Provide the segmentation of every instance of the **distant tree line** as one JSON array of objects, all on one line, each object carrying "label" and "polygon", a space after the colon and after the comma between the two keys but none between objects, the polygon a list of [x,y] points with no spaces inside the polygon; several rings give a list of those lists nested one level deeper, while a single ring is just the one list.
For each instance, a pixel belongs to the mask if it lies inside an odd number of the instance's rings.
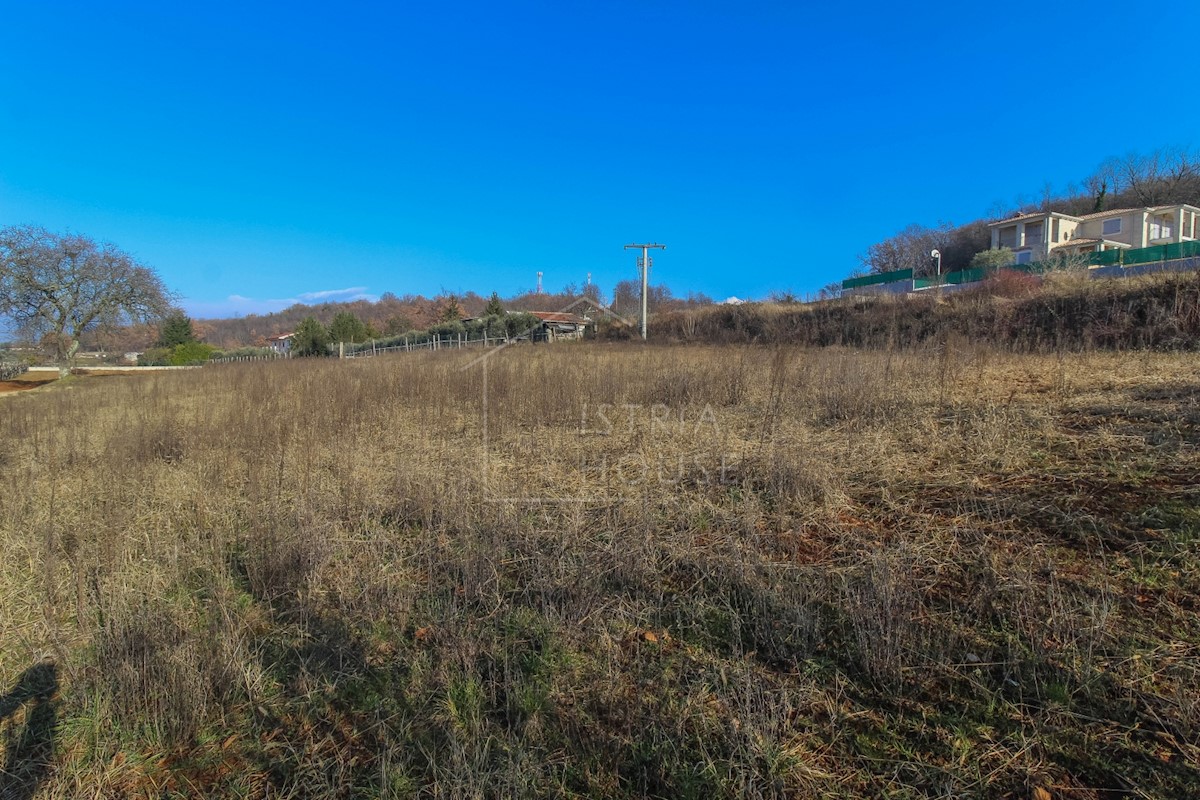
[{"label": "distant tree line", "polygon": [[1146,155],[1133,154],[1107,160],[1080,183],[1068,186],[1064,193],[1055,195],[1048,185],[1037,198],[1019,198],[1014,207],[998,211],[988,219],[978,219],[959,226],[944,221],[933,227],[912,224],[894,235],[870,246],[860,257],[861,272],[882,273],[912,268],[917,275],[932,274],[936,265],[930,254],[934,248],[942,252],[942,273],[969,268],[975,255],[990,248],[989,222],[1024,212],[1047,211],[1079,216],[1112,209],[1186,203],[1200,206],[1200,154],[1185,148],[1163,148]]},{"label": "distant tree line", "polygon": [[[476,293],[443,293],[433,297],[385,293],[375,302],[365,300],[314,305],[297,304],[277,312],[232,318],[195,321],[193,326],[204,331],[203,340],[218,347],[265,346],[269,337],[286,333],[297,333],[302,323],[309,319],[323,327],[331,342],[357,343],[391,338],[430,330],[439,325],[451,324],[462,320],[498,315],[502,312],[554,311],[578,305],[583,300],[599,306],[608,305],[620,315],[633,317],[640,313],[640,283],[634,279],[616,283],[611,298],[607,298],[595,283],[580,288],[572,284],[557,292],[524,291],[504,299],[496,291],[486,298]],[[668,286],[660,284],[650,284],[648,304],[652,313],[683,309],[713,303],[706,295],[694,293],[677,298]]]}]

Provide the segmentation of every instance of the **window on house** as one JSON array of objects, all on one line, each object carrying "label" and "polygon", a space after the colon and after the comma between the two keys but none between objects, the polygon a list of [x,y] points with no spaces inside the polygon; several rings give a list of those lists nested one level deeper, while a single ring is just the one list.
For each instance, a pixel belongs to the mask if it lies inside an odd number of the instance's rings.
[{"label": "window on house", "polygon": [[1153,218],[1150,224],[1149,238],[1153,240],[1172,238],[1173,232],[1172,217],[1164,216]]},{"label": "window on house", "polygon": [[1060,234],[1060,221],[1056,217],[1052,222],[1052,227],[1051,242],[1058,242]]},{"label": "window on house", "polygon": [[1103,221],[1102,230],[1103,235],[1120,234],[1122,229],[1122,219],[1118,217],[1119,218],[1105,220]]},{"label": "window on house", "polygon": [[1041,245],[1043,242],[1044,226],[1041,222],[1035,225],[1026,225],[1025,232],[1025,243],[1030,246]]}]

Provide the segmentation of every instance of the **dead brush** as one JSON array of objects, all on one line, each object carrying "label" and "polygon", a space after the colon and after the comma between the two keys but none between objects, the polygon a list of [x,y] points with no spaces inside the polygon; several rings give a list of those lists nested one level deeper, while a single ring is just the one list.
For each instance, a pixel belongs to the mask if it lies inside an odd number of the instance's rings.
[{"label": "dead brush", "polygon": [[292,526],[268,521],[243,540],[233,556],[233,568],[242,573],[251,592],[257,598],[286,612],[295,608],[294,600],[309,587],[311,577],[327,559],[331,551],[327,537],[329,532],[310,523]]},{"label": "dead brush", "polygon": [[[908,394],[921,379],[929,375],[931,367],[927,359],[916,359],[909,355],[903,356],[873,353],[863,359],[840,357],[837,350],[818,352],[803,360],[791,382],[790,407],[804,414],[817,423],[851,422],[857,425],[872,424],[898,417],[916,404],[916,398]],[[904,370],[914,370],[918,381],[897,381],[897,375]]]},{"label": "dead brush", "polygon": [[842,601],[859,663],[866,674],[884,688],[895,689],[902,686],[907,672],[924,663],[931,639],[926,611],[914,574],[917,559],[907,547],[900,546],[869,555],[862,570],[848,575],[842,591]]},{"label": "dead brush", "polygon": [[[951,339],[943,350],[607,345],[511,347],[464,371],[475,351],[211,368],[11,397],[0,403],[0,435],[17,455],[0,476],[0,678],[11,678],[49,651],[63,667],[57,767],[42,786],[47,797],[135,794],[150,783],[227,796],[871,796],[906,790],[915,795],[1024,796],[1046,776],[1084,792],[1134,775],[1147,795],[1196,796],[1198,783],[1181,752],[1196,723],[1186,642],[1195,639],[1195,572],[1188,558],[1196,436],[1185,389],[1196,382],[1194,354],[1014,355]],[[746,333],[821,322],[758,308],[740,316]],[[1147,747],[1133,718],[1159,721],[1182,746],[1165,754]],[[622,409],[610,431],[583,425],[584,404]],[[896,303],[878,335],[901,337],[909,310]],[[1096,531],[1120,531],[1126,551],[1101,550]]]},{"label": "dead brush", "polygon": [[124,728],[136,731],[167,748],[188,744],[207,721],[212,710],[219,707],[217,687],[206,672],[206,648],[187,623],[162,610],[146,607],[127,610],[119,608],[109,615],[97,638],[94,681],[104,696],[104,706]]}]

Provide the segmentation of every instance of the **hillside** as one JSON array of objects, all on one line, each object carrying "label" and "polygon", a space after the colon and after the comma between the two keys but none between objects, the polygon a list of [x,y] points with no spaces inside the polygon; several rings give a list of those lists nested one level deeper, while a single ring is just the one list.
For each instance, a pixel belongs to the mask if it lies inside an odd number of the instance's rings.
[{"label": "hillside", "polygon": [[1006,272],[977,289],[939,296],[932,290],[919,295],[849,298],[809,304],[753,304],[714,307],[660,315],[651,318],[650,333],[656,340],[719,343],[779,343],[820,346],[911,347],[953,340],[980,346],[997,346],[1023,351],[1151,348],[1156,349],[1200,349],[1200,274],[1163,274],[1120,279],[1090,280],[1087,275],[1069,274],[1053,276],[1045,282]]}]

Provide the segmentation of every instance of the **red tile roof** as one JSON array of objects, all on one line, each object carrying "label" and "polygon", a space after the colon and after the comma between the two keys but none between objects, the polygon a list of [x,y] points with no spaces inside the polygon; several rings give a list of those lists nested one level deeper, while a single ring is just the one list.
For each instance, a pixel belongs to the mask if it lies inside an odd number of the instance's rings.
[{"label": "red tile roof", "polygon": [[1143,211],[1148,209],[1138,208],[1123,208],[1121,209],[1113,209],[1105,211],[1096,212],[1078,217],[1079,220],[1092,219],[1107,216],[1117,215],[1126,213]]}]

